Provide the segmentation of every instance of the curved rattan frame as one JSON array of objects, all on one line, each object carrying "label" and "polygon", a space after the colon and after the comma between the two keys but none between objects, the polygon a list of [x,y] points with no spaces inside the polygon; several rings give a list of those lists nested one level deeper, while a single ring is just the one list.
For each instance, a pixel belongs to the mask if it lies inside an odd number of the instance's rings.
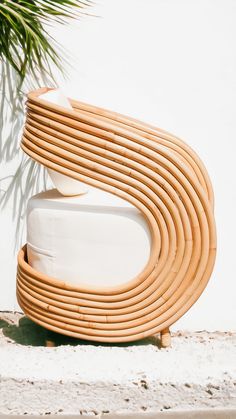
[{"label": "curved rattan frame", "polygon": [[138,276],[121,286],[109,287],[97,287],[76,286],[47,276],[34,270],[27,262],[27,251],[25,246],[20,250],[18,258],[17,295],[20,306],[29,317],[39,324],[53,331],[80,338],[104,342],[130,341],[143,338],[166,329],[184,314],[199,297],[206,286],[214,265],[216,249],[216,236],[213,209],[213,195],[211,183],[204,165],[192,149],[182,141],[165,131],[131,118],[96,107],[72,100],[73,111],[47,102],[37,97],[50,89],[44,88],[28,94],[26,121],[22,141],[22,149],[32,158],[46,167],[116,195],[130,202],[140,210],[148,223],[152,240],[150,257],[144,269]]}]

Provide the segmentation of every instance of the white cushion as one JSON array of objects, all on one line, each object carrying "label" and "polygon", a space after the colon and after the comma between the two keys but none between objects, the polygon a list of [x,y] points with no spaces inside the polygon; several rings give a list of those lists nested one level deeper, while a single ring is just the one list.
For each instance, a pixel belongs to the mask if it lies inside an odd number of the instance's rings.
[{"label": "white cushion", "polygon": [[[66,196],[70,196],[82,194],[87,192],[89,188],[86,184],[59,173],[51,169],[47,169],[50,177],[54,185],[60,193]],[[69,101],[60,89],[54,89],[56,90],[51,90],[39,96],[39,98],[52,103],[63,107],[67,109],[73,109]]]},{"label": "white cushion", "polygon": [[145,221],[142,215],[137,209],[127,202],[106,192],[91,188],[88,194],[75,197],[63,197],[55,189],[36,195],[29,200],[27,215],[27,243],[29,264],[37,270],[48,275],[77,285],[81,284],[103,286],[111,286],[121,284],[134,278],[144,267],[148,260],[150,249],[150,235]]}]

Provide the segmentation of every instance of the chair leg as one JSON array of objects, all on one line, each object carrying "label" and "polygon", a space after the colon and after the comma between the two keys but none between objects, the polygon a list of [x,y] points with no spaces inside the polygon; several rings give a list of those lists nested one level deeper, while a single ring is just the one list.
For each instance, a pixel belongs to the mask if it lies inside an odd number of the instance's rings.
[{"label": "chair leg", "polygon": [[52,332],[51,332],[48,330],[46,330],[45,339],[45,346],[48,347],[54,347],[56,346]]},{"label": "chair leg", "polygon": [[48,340],[48,338],[45,342],[45,346],[48,347],[55,347],[56,345],[54,344],[56,343],[51,340]]},{"label": "chair leg", "polygon": [[164,348],[170,347],[171,345],[171,338],[170,329],[168,328],[166,328],[161,331],[161,346]]}]

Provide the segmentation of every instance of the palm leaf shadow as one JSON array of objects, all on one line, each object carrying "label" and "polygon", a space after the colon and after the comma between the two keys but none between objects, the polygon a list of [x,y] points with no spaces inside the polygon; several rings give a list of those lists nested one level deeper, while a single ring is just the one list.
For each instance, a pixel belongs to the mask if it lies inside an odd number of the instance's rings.
[{"label": "palm leaf shadow", "polygon": [[[27,206],[27,202],[31,196],[46,189],[47,187],[47,175],[44,167],[38,164],[29,158],[22,155],[22,158],[14,174],[8,177],[8,186],[3,192],[0,198],[0,206],[3,210],[10,202],[11,204],[12,220],[15,225],[15,250],[18,249],[22,242]],[[1,178],[0,182],[7,179]]]},{"label": "palm leaf shadow", "polygon": [[[28,201],[31,196],[46,189],[47,185],[47,175],[44,167],[27,157],[20,149],[20,139],[24,122],[24,108],[25,96],[23,86],[19,85],[18,75],[13,70],[8,63],[2,63],[1,70],[0,90],[2,98],[0,106],[0,162],[2,168],[11,162],[16,162],[16,168],[13,174],[7,175],[2,174],[0,178],[0,208],[4,209],[7,207],[11,208],[12,216],[12,220],[15,225],[15,239],[14,250],[18,249],[22,242],[27,204]],[[36,87],[25,83],[24,90]]]},{"label": "palm leaf shadow", "polygon": [[0,91],[2,100],[0,106],[0,162],[4,161],[9,162],[19,153],[18,138],[22,128],[24,117],[23,113],[24,103],[24,95],[19,82],[19,77],[7,62],[2,61],[1,66]]}]

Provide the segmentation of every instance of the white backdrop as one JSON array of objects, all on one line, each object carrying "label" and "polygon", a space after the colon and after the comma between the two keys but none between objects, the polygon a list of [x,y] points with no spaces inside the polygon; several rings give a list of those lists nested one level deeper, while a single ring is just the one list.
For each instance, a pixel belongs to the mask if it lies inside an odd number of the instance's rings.
[{"label": "white backdrop", "polygon": [[[192,309],[176,323],[175,328],[221,330],[236,329],[236,310],[235,299],[236,287],[235,268],[236,198],[235,143],[236,129],[235,112],[236,90],[236,50],[235,46],[236,32],[236,0],[101,0],[88,11],[95,16],[84,16],[78,24],[74,23],[67,27],[54,28],[53,33],[55,37],[69,52],[68,80],[64,80],[58,76],[58,82],[69,96],[139,118],[152,123],[173,133],[187,141],[201,157],[209,171],[213,184],[216,200],[216,216],[218,235],[218,245],[217,260],[214,272],[206,290]],[[15,299],[15,273],[14,234],[10,203],[0,216],[0,262],[1,276],[0,310],[18,309]],[[4,173],[14,173],[15,163],[11,162],[2,168]]]}]

